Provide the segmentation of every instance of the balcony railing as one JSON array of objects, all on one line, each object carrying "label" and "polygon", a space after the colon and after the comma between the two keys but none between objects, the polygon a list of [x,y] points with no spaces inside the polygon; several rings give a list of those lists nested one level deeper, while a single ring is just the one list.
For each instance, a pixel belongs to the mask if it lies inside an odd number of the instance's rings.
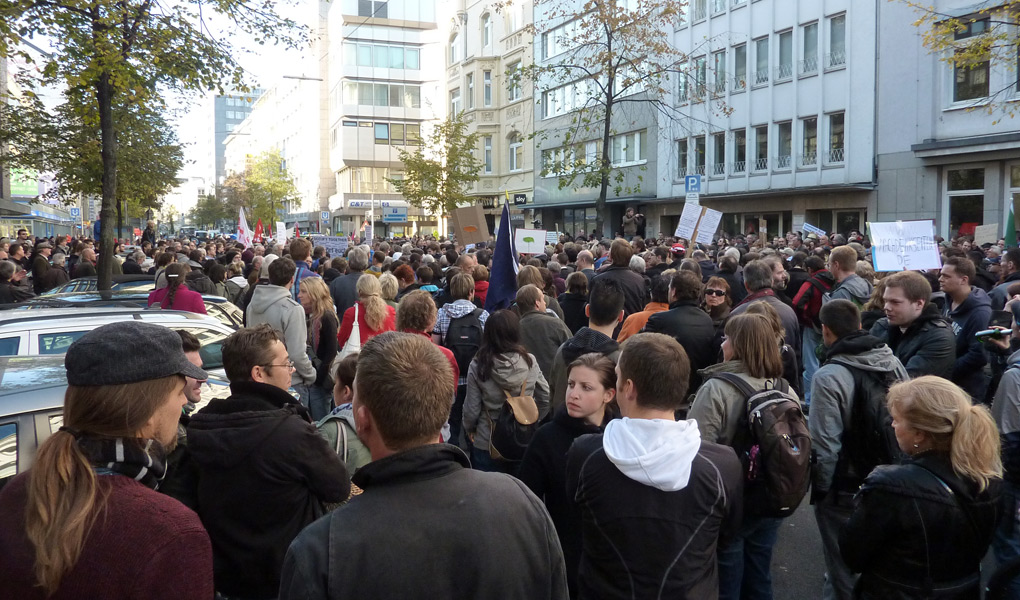
[{"label": "balcony railing", "polygon": [[720,162],[709,165],[709,173],[714,176],[721,176],[726,174],[725,163]]},{"label": "balcony railing", "polygon": [[780,81],[792,78],[793,72],[793,64],[780,64],[776,69],[776,80]]},{"label": "balcony railing", "polygon": [[689,96],[688,89],[684,88],[678,92],[678,103],[683,104],[687,103],[689,100]]},{"label": "balcony railing", "polygon": [[731,164],[731,173],[737,174],[738,173],[744,173],[746,170],[746,161],[736,161]]},{"label": "balcony railing", "polygon": [[817,163],[817,152],[811,152],[800,155],[800,167],[806,167],[815,166]]},{"label": "balcony railing", "polygon": [[746,80],[746,76],[739,76],[732,79],[732,84],[733,84],[731,89],[735,92],[742,91],[746,88],[747,83]]},{"label": "balcony railing", "polygon": [[694,174],[703,175],[705,174],[705,166],[706,165],[703,164],[699,165],[695,165],[690,173]]},{"label": "balcony railing", "polygon": [[677,171],[678,177],[678,179],[683,179],[688,173],[688,169],[685,167],[678,167]]},{"label": "balcony railing", "polygon": [[775,168],[778,170],[783,170],[790,169],[792,161],[790,155],[782,155],[775,158]]},{"label": "balcony railing", "polygon": [[767,158],[759,158],[755,159],[754,164],[754,171],[763,171],[768,170],[768,164],[769,162]]},{"label": "balcony railing", "polygon": [[754,72],[754,85],[760,85],[767,84],[769,79],[769,69],[762,69]]},{"label": "balcony railing", "polygon": [[836,68],[845,66],[846,62],[846,57],[845,50],[836,50],[826,55],[826,61],[825,59],[826,68]]},{"label": "balcony railing", "polygon": [[811,74],[817,72],[818,66],[817,61],[817,57],[811,57],[804,60],[800,61],[799,66],[799,71],[801,75]]},{"label": "balcony railing", "polygon": [[844,148],[836,148],[830,150],[828,154],[828,163],[840,163],[844,162],[845,156],[845,152]]},{"label": "balcony railing", "polygon": [[727,86],[727,82],[725,78],[714,81],[713,90],[714,94],[719,95],[725,94]]}]

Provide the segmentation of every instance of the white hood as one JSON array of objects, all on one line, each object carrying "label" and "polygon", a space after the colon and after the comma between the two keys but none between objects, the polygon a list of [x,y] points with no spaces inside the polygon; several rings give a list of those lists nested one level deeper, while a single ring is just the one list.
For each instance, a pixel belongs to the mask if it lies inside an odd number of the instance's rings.
[{"label": "white hood", "polygon": [[695,420],[677,421],[621,418],[611,421],[606,427],[603,440],[603,445],[608,458],[625,475],[635,481],[665,491],[679,491],[687,486],[691,472],[691,466],[701,444],[700,434]]}]

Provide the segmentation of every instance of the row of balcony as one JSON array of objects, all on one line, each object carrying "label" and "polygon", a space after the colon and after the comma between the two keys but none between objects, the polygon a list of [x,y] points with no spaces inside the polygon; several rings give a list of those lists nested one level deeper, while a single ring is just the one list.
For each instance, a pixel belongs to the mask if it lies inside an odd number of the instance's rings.
[{"label": "row of balcony", "polygon": [[[744,77],[736,77],[730,80],[723,75],[707,85],[694,85],[689,89],[682,89],[679,94],[679,103],[686,103],[693,97],[694,102],[704,101],[707,90],[716,96],[724,95],[730,85],[732,93],[743,92],[746,88],[748,80]],[[785,64],[774,68],[774,81],[781,82],[793,79],[793,64]],[[800,76],[817,73],[818,65],[817,59],[812,58],[798,62]],[[756,87],[766,85],[771,74],[769,69],[761,69],[751,73],[752,85]],[[845,65],[845,54],[841,52],[826,55],[825,60],[828,68],[837,68]]]},{"label": "row of balcony", "polygon": [[[745,174],[750,166],[752,172],[767,172],[770,168],[770,158],[758,158],[750,161],[736,161],[729,163],[712,163],[705,165],[697,165],[689,169],[685,168],[678,168],[678,178],[691,174],[714,176],[736,175]],[[840,148],[831,150],[823,158],[827,158],[826,165],[842,165],[845,161],[845,149]],[[773,157],[772,162],[775,171],[787,171],[791,169],[793,162],[793,157],[789,155]],[[797,156],[798,168],[812,168],[817,166],[818,160],[818,153],[808,153]]]}]

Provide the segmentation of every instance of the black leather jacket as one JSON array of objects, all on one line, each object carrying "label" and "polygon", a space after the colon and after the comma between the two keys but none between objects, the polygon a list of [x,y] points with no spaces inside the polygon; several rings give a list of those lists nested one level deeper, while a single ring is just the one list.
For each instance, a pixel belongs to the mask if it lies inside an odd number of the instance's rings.
[{"label": "black leather jacket", "polygon": [[980,596],[980,563],[990,545],[996,520],[1000,480],[994,479],[985,490],[979,492],[976,483],[955,475],[947,454],[925,453],[902,465],[878,466],[867,478],[856,498],[857,507],[840,534],[839,544],[842,557],[852,571],[863,573],[856,589],[858,597],[887,600],[930,599],[977,600]]}]

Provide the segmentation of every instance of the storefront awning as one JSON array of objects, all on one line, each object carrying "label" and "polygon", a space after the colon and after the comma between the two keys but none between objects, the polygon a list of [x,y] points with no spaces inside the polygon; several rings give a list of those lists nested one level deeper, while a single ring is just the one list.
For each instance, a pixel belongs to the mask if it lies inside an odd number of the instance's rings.
[{"label": "storefront awning", "polygon": [[29,215],[30,211],[28,206],[8,200],[0,198],[0,216],[22,216]]}]

